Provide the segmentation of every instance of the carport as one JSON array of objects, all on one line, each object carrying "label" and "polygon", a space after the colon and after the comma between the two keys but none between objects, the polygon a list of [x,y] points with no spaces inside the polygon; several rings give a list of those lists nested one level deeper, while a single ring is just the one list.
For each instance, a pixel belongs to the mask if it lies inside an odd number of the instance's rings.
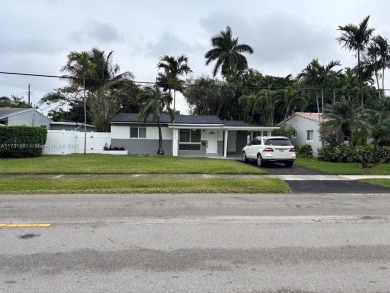
[{"label": "carport", "polygon": [[241,125],[243,123],[240,121],[224,121],[224,126],[222,127],[224,131],[224,158],[226,158],[228,154],[241,154],[242,148],[252,140],[254,136],[254,133],[258,133],[258,136],[270,136],[274,130],[280,129],[280,127],[251,126]]}]

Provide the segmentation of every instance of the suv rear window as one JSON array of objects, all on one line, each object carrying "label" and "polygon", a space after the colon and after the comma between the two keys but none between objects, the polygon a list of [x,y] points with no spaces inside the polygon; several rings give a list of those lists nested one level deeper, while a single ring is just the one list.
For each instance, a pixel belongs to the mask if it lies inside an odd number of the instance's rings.
[{"label": "suv rear window", "polygon": [[283,146],[291,146],[292,144],[289,139],[267,139],[265,143],[266,145]]}]

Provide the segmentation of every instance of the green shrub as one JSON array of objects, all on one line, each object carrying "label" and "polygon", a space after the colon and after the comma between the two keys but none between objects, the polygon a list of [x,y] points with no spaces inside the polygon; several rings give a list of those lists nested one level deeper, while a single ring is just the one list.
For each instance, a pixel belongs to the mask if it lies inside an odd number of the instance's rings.
[{"label": "green shrub", "polygon": [[18,126],[7,126],[0,128],[0,157],[7,158],[15,158],[34,157],[42,155],[42,150],[46,141],[47,135],[47,129],[40,127]]},{"label": "green shrub", "polygon": [[[358,158],[356,154],[349,145],[345,144],[330,144],[318,150],[318,159],[320,160],[334,162],[359,162]],[[376,146],[371,144],[356,146],[356,151],[362,156],[364,160],[368,162],[372,162],[379,161],[385,158],[389,158],[390,154],[390,147],[386,146]]]},{"label": "green shrub", "polygon": [[297,157],[302,158],[313,158],[313,150],[311,145],[310,144],[307,144],[303,145],[296,147],[296,151]]}]

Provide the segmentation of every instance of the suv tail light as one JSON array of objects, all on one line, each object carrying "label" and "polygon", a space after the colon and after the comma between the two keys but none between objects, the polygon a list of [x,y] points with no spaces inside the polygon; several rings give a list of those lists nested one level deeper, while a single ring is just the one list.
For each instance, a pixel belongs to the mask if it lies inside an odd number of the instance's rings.
[{"label": "suv tail light", "polygon": [[296,151],[295,148],[290,148],[289,152],[295,152]]},{"label": "suv tail light", "polygon": [[269,147],[265,148],[264,148],[263,152],[274,152],[274,149]]}]

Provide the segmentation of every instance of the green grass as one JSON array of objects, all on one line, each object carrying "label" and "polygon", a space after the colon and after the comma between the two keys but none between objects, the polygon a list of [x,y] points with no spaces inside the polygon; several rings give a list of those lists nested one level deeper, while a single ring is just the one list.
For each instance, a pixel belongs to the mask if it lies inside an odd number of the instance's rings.
[{"label": "green grass", "polygon": [[76,193],[90,194],[101,193],[290,193],[291,190],[287,184],[281,180],[272,178],[262,179],[244,179],[196,178],[95,178],[91,180],[91,178],[8,178],[0,178],[0,194],[53,194]]},{"label": "green grass", "polygon": [[199,158],[192,158],[165,156],[122,156],[93,154],[83,155],[52,156],[44,156],[35,158],[13,159],[0,159],[0,174],[78,174],[82,173],[93,174],[192,174],[268,174],[264,171],[251,165],[243,164],[237,161],[217,159]]},{"label": "green grass", "polygon": [[325,172],[330,174],[339,175],[390,175],[390,164],[382,164],[374,167],[370,169],[362,169],[361,164],[357,163],[340,163],[328,162],[320,161],[314,158],[313,159],[303,158],[298,158],[294,163],[294,165]]},{"label": "green grass", "polygon": [[[358,181],[363,182],[375,185],[386,187],[390,188],[390,179],[363,179]],[[390,189],[389,190],[390,192]]]}]

